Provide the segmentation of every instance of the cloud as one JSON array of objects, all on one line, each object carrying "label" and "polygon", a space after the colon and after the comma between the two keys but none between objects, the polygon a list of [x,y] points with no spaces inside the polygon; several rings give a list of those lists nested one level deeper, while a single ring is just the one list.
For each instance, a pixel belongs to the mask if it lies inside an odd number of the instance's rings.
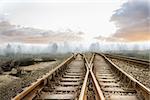
[{"label": "cloud", "polygon": [[61,34],[57,34],[57,35],[41,36],[37,37],[39,36],[33,36],[27,37],[22,39],[23,42],[28,43],[47,43],[45,44],[52,42],[63,42],[67,41],[70,42],[74,41],[78,41],[82,40],[81,37],[75,35],[63,34],[59,35]]},{"label": "cloud", "polygon": [[1,14],[0,12],[0,22],[7,21],[9,20],[8,15],[7,13]]},{"label": "cloud", "polygon": [[46,43],[46,44],[50,42],[59,42],[70,41],[68,42],[77,41],[81,41],[84,34],[83,32],[73,32],[73,31],[69,29],[65,31],[59,32],[61,31],[55,32],[50,30],[48,31],[37,29],[32,28],[28,27],[20,27],[13,25],[12,26],[9,22],[5,21],[1,21],[3,22],[0,22],[0,43],[10,42],[14,42],[29,43]]},{"label": "cloud", "polygon": [[128,1],[129,2],[123,4],[119,10],[118,8],[112,16],[111,19],[112,22],[115,22],[116,26],[119,28],[113,36],[116,37],[123,38],[130,41],[141,41],[150,40],[150,31],[149,29],[150,25],[149,21],[150,23],[150,1],[146,0],[132,0]]},{"label": "cloud", "polygon": [[112,42],[124,42],[127,41],[121,38],[118,39],[118,38],[110,36],[108,37],[100,36],[95,37],[93,38],[99,41]]}]

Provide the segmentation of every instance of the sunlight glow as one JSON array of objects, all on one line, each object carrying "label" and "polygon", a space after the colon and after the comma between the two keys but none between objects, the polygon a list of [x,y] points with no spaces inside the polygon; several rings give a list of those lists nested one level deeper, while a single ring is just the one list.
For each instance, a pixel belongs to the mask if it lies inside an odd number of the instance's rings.
[{"label": "sunlight glow", "polygon": [[3,9],[2,13],[6,13],[9,15],[7,15],[9,19],[12,24],[24,26],[28,27],[32,27],[47,30],[52,30],[56,31],[70,29],[74,31],[75,32],[79,31],[83,31],[84,33],[88,34],[92,37],[101,35],[104,36],[108,36],[112,34],[116,31],[116,28],[114,24],[109,22],[110,18],[113,13],[113,11],[120,7],[122,3],[122,1],[118,0],[80,0],[61,0],[63,1],[57,0],[29,0],[24,1],[22,0],[5,0],[0,2],[4,3],[3,4],[0,9]]}]

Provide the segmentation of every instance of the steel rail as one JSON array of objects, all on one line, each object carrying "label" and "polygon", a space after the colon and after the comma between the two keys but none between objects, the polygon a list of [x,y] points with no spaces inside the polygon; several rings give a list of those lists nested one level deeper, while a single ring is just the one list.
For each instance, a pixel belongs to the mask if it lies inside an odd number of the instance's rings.
[{"label": "steel rail", "polygon": [[146,87],[134,78],[128,74],[116,65],[108,58],[104,55],[102,54],[98,54],[102,56],[103,56],[106,61],[107,61],[113,66],[127,77],[134,83],[134,87],[138,94],[139,93],[141,93],[139,94],[143,96],[145,100],[150,100],[150,89]]},{"label": "steel rail", "polygon": [[88,63],[87,59],[86,59],[84,54],[83,56],[85,59],[87,71],[84,81],[81,91],[79,98],[79,100],[86,100],[87,98],[86,92],[88,91],[86,90],[87,86],[86,88],[87,82],[89,75],[91,75],[94,86],[96,91],[95,90],[96,94],[96,98],[98,98],[95,100],[105,100],[105,98],[98,83],[95,76],[94,75],[93,71],[92,73],[93,68],[92,70],[93,66],[93,62],[95,55],[94,53],[91,58],[90,63]]},{"label": "steel rail", "polygon": [[29,97],[30,99],[35,97],[37,93],[38,92],[40,92],[37,90],[41,90],[43,86],[47,83],[48,79],[47,81],[48,77],[52,76],[50,75],[53,75],[53,73],[55,73],[58,69],[62,67],[66,64],[74,59],[74,55],[73,55],[59,65],[50,71],[40,79],[39,79],[35,82],[33,83],[28,87],[23,90],[23,91],[13,98],[11,99],[14,100],[20,100],[24,98],[25,96],[29,95]]},{"label": "steel rail", "polygon": [[103,54],[107,57],[119,59],[123,59],[122,60],[133,62],[136,63],[150,66],[150,61],[148,60],[141,59],[137,58],[124,56],[111,54]]},{"label": "steel rail", "polygon": [[100,86],[93,72],[93,63],[95,55],[95,54],[94,52],[90,61],[90,74],[92,78],[93,83],[96,91],[95,91],[97,95],[97,99],[100,100],[105,100],[105,98],[102,91]]},{"label": "steel rail", "polygon": [[88,79],[89,73],[89,69],[87,64],[86,63],[87,73],[86,71],[86,76],[85,76],[83,84],[81,90],[79,98],[79,100],[86,100],[86,96],[87,88],[86,90],[87,86],[86,88]]},{"label": "steel rail", "polygon": [[[96,77],[93,72],[93,63],[95,55],[96,54],[101,55],[106,61],[112,65],[112,67],[119,71],[119,73],[121,73],[126,77],[131,80],[134,85],[133,85],[135,89],[137,92],[138,93],[143,96],[145,100],[149,100],[150,98],[150,90],[147,88],[142,84],[128,74],[116,65],[108,58],[103,54],[94,53],[91,58],[90,62],[88,64],[88,62],[84,54],[80,54],[82,55],[85,62],[86,71],[86,75],[85,75],[81,90],[78,100],[86,100],[87,98],[87,90],[88,92],[87,86],[89,75],[91,76],[92,82],[93,83],[96,94],[96,100],[105,100],[105,98],[100,86],[96,78]],[[27,97],[28,100],[30,100],[34,98],[43,88],[43,86],[47,84],[49,80],[47,80],[57,73],[57,71],[60,71],[58,70],[64,68],[66,64],[70,63],[76,56],[77,55],[73,55],[59,65],[50,71],[40,79],[39,79],[28,87],[23,90],[25,91],[23,91],[12,99],[13,100],[19,100],[23,99]]]},{"label": "steel rail", "polygon": [[86,96],[87,88],[86,90],[87,86],[86,88],[88,79],[89,73],[89,65],[87,60],[84,54],[83,53],[83,57],[85,61],[85,65],[87,70],[86,72],[86,76],[85,76],[83,84],[81,90],[79,97],[79,100],[86,100]]},{"label": "steel rail", "polygon": [[93,62],[95,55],[95,54],[94,52],[92,56],[89,64],[91,65]]},{"label": "steel rail", "polygon": [[92,65],[90,71],[90,72],[93,82],[94,85],[97,93],[98,95],[98,100],[105,100],[105,98],[102,91],[100,87],[94,74],[92,70]]}]

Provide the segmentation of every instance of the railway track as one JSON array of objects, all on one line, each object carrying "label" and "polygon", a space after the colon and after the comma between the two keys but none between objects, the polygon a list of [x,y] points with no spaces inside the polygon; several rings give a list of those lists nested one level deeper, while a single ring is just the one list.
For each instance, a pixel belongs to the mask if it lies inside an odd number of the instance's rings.
[{"label": "railway track", "polygon": [[14,96],[13,100],[27,100],[36,99],[34,100],[41,99],[58,100],[78,100],[84,79],[85,75],[89,75],[85,73],[88,71],[86,71],[87,69],[85,65],[85,60],[83,56],[83,55],[78,54],[73,56],[72,56],[69,58],[64,62],[51,71],[45,76],[41,79],[40,79],[15,97]]},{"label": "railway track", "polygon": [[86,55],[78,54],[72,56],[51,71],[41,79],[34,83],[30,86],[25,89],[15,97],[14,96],[13,100],[32,100],[30,99],[37,100],[41,99],[58,100],[122,100],[149,100],[150,98],[150,90],[148,89],[136,80],[122,70],[107,58],[105,55],[94,53],[92,56],[90,61],[88,62],[85,56]]},{"label": "railway track", "polygon": [[134,58],[124,56],[114,55],[110,55],[109,53],[109,57],[107,54],[106,56],[115,64],[130,75],[141,83],[145,86],[150,89],[150,77],[149,79],[150,73],[150,61],[148,60],[146,60]]},{"label": "railway track", "polygon": [[119,79],[122,78],[116,74],[115,70],[113,70],[112,66],[106,62],[104,58],[98,55],[97,54],[94,60],[95,74],[95,75],[97,79],[99,84],[100,84],[101,90],[102,90],[104,95],[107,100],[117,100],[115,99],[119,100],[123,99],[128,100],[137,100],[136,90],[134,88],[126,86],[125,85],[123,81],[123,80]]},{"label": "railway track", "polygon": [[146,67],[150,67],[150,60],[139,59],[137,58],[124,56],[117,55],[109,54],[105,54],[106,57],[108,57],[121,60],[128,62],[130,62],[138,65],[139,64],[144,65]]},{"label": "railway track", "polygon": [[96,80],[97,78],[97,83],[98,83],[102,93],[103,93],[103,97],[107,100],[149,100],[150,98],[150,90],[136,80],[132,77],[117,66],[110,60],[104,55],[100,54],[96,54],[93,61],[93,66],[91,67],[92,72],[90,73],[94,73]]},{"label": "railway track", "polygon": [[47,84],[41,92],[40,96],[34,99],[72,99],[70,100],[77,99],[79,96],[80,92],[83,82],[86,71],[84,64],[84,61],[81,55],[77,55],[76,59],[69,64],[68,65],[66,68],[67,69],[58,76],[54,78],[56,79],[50,81],[50,84]]}]

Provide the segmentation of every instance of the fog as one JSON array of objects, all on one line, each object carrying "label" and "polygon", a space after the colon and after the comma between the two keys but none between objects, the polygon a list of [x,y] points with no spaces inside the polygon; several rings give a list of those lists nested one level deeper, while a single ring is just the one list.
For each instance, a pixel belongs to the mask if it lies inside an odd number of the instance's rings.
[{"label": "fog", "polygon": [[1,55],[16,54],[45,54],[43,53],[54,54],[66,53],[73,52],[102,52],[111,51],[111,52],[115,51],[132,50],[148,50],[150,49],[149,42],[130,43],[116,42],[100,42],[86,43],[70,42],[66,42],[58,43],[52,42],[54,43],[44,44],[36,44],[18,43],[7,43],[0,45],[0,53]]}]

